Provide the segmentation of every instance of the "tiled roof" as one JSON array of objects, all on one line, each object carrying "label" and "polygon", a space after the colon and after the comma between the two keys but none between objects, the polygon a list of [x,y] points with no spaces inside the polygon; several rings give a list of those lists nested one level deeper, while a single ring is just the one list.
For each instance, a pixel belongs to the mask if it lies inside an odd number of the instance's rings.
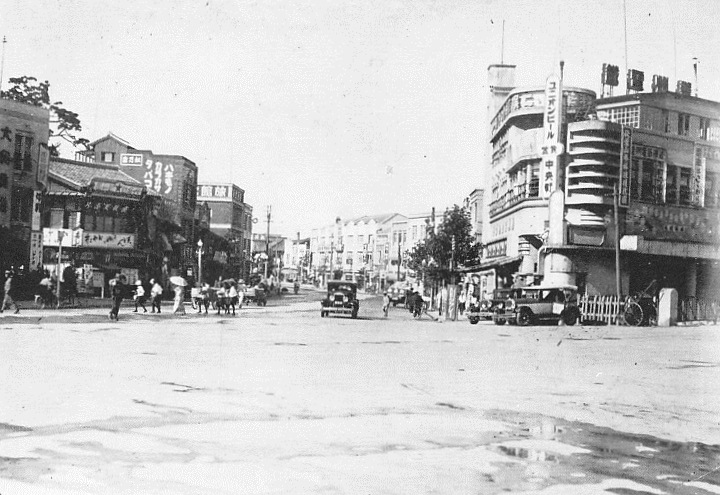
[{"label": "tiled roof", "polygon": [[121,182],[144,187],[144,185],[129,175],[119,170],[117,167],[98,164],[81,162],[59,158],[54,158],[50,160],[49,174],[55,176],[79,187],[85,187],[91,184],[94,178],[113,182]]}]

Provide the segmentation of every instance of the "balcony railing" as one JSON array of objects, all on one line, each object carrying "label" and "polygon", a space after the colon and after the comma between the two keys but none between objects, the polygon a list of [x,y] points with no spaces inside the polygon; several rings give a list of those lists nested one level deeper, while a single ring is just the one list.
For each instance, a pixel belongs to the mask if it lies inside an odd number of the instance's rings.
[{"label": "balcony railing", "polygon": [[489,204],[489,215],[493,216],[527,199],[535,199],[539,198],[539,180],[534,180],[530,183],[529,192],[526,188],[525,184],[519,185],[506,191],[501,197]]}]

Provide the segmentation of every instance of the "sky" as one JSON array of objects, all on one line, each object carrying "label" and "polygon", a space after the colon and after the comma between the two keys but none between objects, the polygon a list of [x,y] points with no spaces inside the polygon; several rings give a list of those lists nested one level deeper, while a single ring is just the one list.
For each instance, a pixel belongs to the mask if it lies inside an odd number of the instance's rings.
[{"label": "sky", "polygon": [[[421,213],[458,204],[474,189],[486,185],[480,171],[487,156],[487,67],[500,62],[516,65],[517,86],[540,86],[565,61],[565,84],[600,91],[600,75],[603,62],[645,71],[646,91],[654,73],[669,76],[671,90],[678,79],[694,82],[692,57],[698,57],[698,96],[720,102],[720,1],[714,0],[389,0],[203,1],[139,0],[0,0],[0,36],[5,36],[3,79],[27,75],[50,81],[50,97],[79,114],[83,127],[82,136],[92,141],[112,132],[139,149],[186,156],[198,165],[200,182],[232,182],[244,189],[246,202],[253,206],[257,230],[264,232],[267,206],[272,205],[271,231],[291,236],[344,219],[389,212]],[[61,154],[72,155],[70,145],[62,145]]]}]

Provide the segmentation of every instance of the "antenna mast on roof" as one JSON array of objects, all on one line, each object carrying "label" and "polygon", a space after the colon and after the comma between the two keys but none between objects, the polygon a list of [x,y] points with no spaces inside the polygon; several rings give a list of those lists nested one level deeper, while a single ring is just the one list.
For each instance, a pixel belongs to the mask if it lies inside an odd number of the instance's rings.
[{"label": "antenna mast on roof", "polygon": [[[626,4],[626,0],[623,0],[623,10],[624,32],[624,38],[625,72],[627,75],[628,71],[628,54],[627,31],[627,21]],[[630,91],[626,89],[626,95]]]},{"label": "antenna mast on roof", "polygon": [[2,58],[0,62],[0,93],[2,92],[3,74],[4,70],[5,50],[5,46],[7,42],[6,37],[7,36],[3,36],[2,45]]},{"label": "antenna mast on roof", "polygon": [[504,63],[504,44],[505,24],[505,19],[503,19],[502,24],[501,45],[501,65],[505,64]]},{"label": "antenna mast on roof", "polygon": [[698,98],[698,70],[699,60],[697,57],[693,57],[694,83],[694,96]]}]

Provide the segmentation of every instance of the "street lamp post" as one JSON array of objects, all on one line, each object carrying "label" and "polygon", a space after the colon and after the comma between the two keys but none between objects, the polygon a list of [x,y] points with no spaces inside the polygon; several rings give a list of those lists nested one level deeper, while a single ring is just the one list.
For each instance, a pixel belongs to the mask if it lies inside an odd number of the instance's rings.
[{"label": "street lamp post", "polygon": [[57,302],[57,308],[61,307],[60,306],[61,284],[61,271],[62,249],[62,243],[63,239],[66,234],[62,231],[58,231],[58,241],[59,247],[58,251],[57,274],[56,296]]},{"label": "street lamp post", "polygon": [[197,243],[198,249],[198,286],[202,288],[202,251],[203,243],[201,239],[199,239]]}]

